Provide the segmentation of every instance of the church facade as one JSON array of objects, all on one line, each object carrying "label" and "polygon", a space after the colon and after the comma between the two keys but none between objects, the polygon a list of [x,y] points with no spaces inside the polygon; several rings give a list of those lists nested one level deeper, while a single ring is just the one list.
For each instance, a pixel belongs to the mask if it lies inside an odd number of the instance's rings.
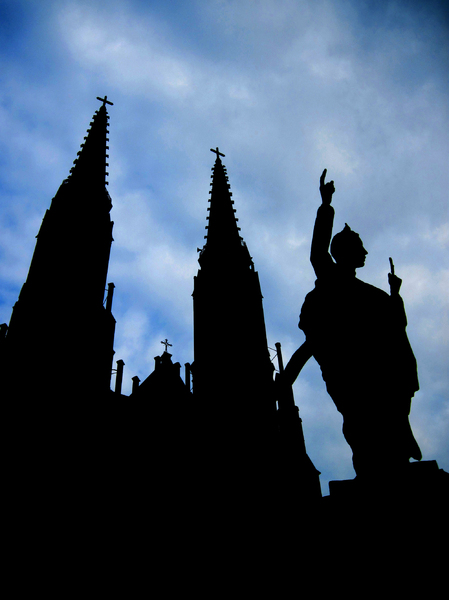
[{"label": "church facade", "polygon": [[[135,376],[130,397],[121,393],[123,361],[114,362],[113,283],[106,284],[110,250],[113,239],[112,202],[107,190],[108,128],[107,97],[95,113],[68,178],[63,181],[43,218],[27,278],[13,308],[10,323],[2,325],[1,350],[2,361],[1,388],[7,405],[15,449],[14,458],[30,489],[38,484],[54,491],[75,486],[80,503],[86,486],[101,496],[116,492],[117,481],[121,481],[121,491],[141,499],[152,489],[164,490],[159,497],[159,510],[166,512],[176,494],[183,493],[189,506],[197,515],[219,510],[228,515],[228,521],[273,513],[273,501],[289,509],[318,502],[321,497],[319,473],[307,456],[301,422],[291,391],[280,395],[268,349],[259,276],[238,226],[229,180],[218,148],[212,173],[205,242],[199,256],[199,270],[194,280],[193,303],[194,329],[194,358],[183,370],[167,350],[155,359],[155,368],[142,383]],[[223,365],[227,365],[235,338],[247,339],[246,355],[223,378]],[[111,390],[111,372],[117,372],[115,388]]]}]

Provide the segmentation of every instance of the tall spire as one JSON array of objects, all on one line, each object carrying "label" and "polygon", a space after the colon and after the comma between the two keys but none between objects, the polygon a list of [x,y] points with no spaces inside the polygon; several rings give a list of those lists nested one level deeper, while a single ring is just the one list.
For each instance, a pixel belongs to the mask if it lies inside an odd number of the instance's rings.
[{"label": "tall spire", "polygon": [[112,290],[111,284],[105,308],[104,301],[113,226],[110,216],[111,199],[106,189],[108,137],[108,118],[105,97],[102,106],[96,111],[68,179],[63,181],[43,218],[27,278],[14,307],[8,332],[10,373],[26,372],[34,374],[29,379],[31,387],[38,382],[48,394],[69,393],[67,383],[67,365],[84,364],[87,375],[72,389],[80,391],[87,377],[91,377],[90,389],[108,391],[111,371],[115,320],[111,314]]},{"label": "tall spire", "polygon": [[89,128],[80,149],[74,162],[74,166],[70,170],[70,174],[65,183],[70,183],[76,187],[87,186],[96,193],[104,189],[108,184],[107,178],[108,156],[107,152],[109,148],[108,143],[108,126],[109,116],[106,109],[106,103],[112,105],[106,98],[97,98],[104,103],[101,107],[95,112]]},{"label": "tall spire", "polygon": [[214,261],[233,263],[237,257],[244,266],[250,266],[252,262],[245,244],[239,233],[240,229],[237,224],[236,211],[232,197],[227,171],[220,158],[226,156],[217,149],[210,149],[217,155],[214,166],[212,168],[210,198],[209,214],[207,218],[208,222],[206,228],[207,232],[205,236],[206,242],[200,255],[199,262],[203,268],[213,255]]}]

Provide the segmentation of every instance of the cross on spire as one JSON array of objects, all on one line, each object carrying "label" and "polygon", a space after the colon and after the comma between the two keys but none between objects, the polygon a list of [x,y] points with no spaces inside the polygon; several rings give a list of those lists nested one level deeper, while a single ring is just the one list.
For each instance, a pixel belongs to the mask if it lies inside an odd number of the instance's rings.
[{"label": "cross on spire", "polygon": [[165,341],[161,341],[161,344],[165,345],[165,352],[167,352],[167,348],[170,347],[172,347],[172,344],[169,343],[166,337]]},{"label": "cross on spire", "polygon": [[105,104],[113,105],[113,103],[107,100],[107,97],[106,94],[104,98],[97,97],[96,99],[102,102],[103,102],[103,106],[107,105]]},{"label": "cross on spire", "polygon": [[216,149],[211,149],[209,150],[215,153],[216,153],[217,158],[218,160],[219,156],[225,157],[225,155],[223,153],[219,152],[218,146]]}]

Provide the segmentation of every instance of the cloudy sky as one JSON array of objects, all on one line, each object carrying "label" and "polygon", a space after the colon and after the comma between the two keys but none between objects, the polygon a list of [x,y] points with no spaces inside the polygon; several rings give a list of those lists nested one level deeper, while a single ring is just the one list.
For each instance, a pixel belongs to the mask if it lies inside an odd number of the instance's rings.
[{"label": "cloudy sky", "polygon": [[[449,218],[448,11],[444,1],[320,0],[86,0],[0,0],[0,322],[9,322],[12,307],[26,277],[41,219],[62,180],[66,178],[98,103],[96,96],[107,94],[110,101],[109,191],[113,202],[114,237],[108,281],[115,282],[116,357],[125,360],[124,393],[130,393],[132,375],[143,379],[153,370],[153,358],[163,350],[160,341],[168,337],[175,362],[193,361],[192,304],[193,277],[197,270],[197,247],[202,247],[213,153],[208,150],[218,145],[223,152],[242,232],[258,271],[262,287],[269,347],[281,341],[285,363],[305,338],[296,325],[304,297],[315,285],[309,258],[310,239],[319,198],[319,177],[324,167],[335,182],[335,232],[346,223],[359,232],[369,252],[365,268],[357,272],[360,278],[387,291],[388,256],[393,256],[409,320],[408,335],[417,358],[421,388],[412,404],[411,423],[424,456],[449,472],[448,358]],[[327,480],[353,477],[351,453],[341,433],[341,417],[326,392],[319,368],[311,359],[293,388],[301,412],[308,452],[322,476],[323,493],[328,493]],[[380,422],[388,415],[380,397],[372,416]]]}]

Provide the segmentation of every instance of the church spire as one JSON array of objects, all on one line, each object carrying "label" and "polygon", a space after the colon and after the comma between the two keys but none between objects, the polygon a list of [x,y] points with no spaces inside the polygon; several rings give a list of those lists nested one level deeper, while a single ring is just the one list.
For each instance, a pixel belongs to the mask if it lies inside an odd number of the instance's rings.
[{"label": "church spire", "polygon": [[76,187],[88,187],[97,193],[104,189],[108,184],[107,178],[108,156],[107,152],[109,148],[108,144],[109,138],[108,126],[109,116],[106,109],[106,104],[112,105],[105,96],[104,98],[96,98],[104,104],[95,112],[89,128],[80,149],[74,162],[74,166],[70,170],[70,174],[65,183],[70,183]]},{"label": "church spire", "polygon": [[230,264],[235,263],[235,259],[246,266],[253,265],[245,244],[239,233],[240,229],[237,224],[238,220],[235,215],[236,211],[232,197],[227,171],[221,160],[225,155],[216,148],[210,150],[216,154],[216,160],[212,169],[209,212],[207,219],[209,223],[206,227],[207,232],[205,236],[206,243],[198,259],[202,267],[213,257],[215,264],[226,262]]},{"label": "church spire", "polygon": [[34,374],[29,378],[32,386],[37,381],[48,394],[59,394],[63,388],[68,395],[67,366],[83,363],[87,376],[72,388],[80,393],[87,377],[92,378],[89,388],[108,392],[111,372],[115,321],[111,312],[113,284],[108,286],[109,292],[105,308],[104,299],[112,237],[113,223],[110,218],[111,200],[106,188],[107,164],[108,118],[105,98],[99,98],[103,104],[95,113],[68,179],[63,181],[44,216],[38,235],[28,275],[13,310],[8,333],[9,371],[14,374],[25,372]]}]

